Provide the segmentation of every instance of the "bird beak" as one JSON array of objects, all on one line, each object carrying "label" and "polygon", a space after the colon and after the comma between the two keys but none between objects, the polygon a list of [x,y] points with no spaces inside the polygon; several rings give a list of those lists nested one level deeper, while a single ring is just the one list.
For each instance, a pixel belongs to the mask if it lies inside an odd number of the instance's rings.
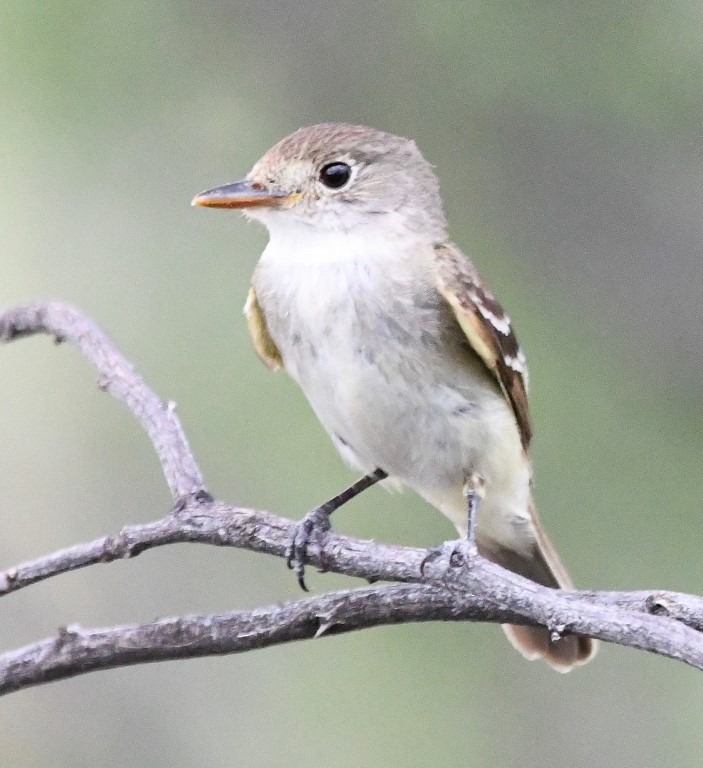
[{"label": "bird beak", "polygon": [[261,183],[246,179],[245,180],[203,191],[192,199],[192,206],[199,206],[219,208],[231,208],[236,209],[256,207],[271,207],[293,202],[299,196],[265,188]]}]

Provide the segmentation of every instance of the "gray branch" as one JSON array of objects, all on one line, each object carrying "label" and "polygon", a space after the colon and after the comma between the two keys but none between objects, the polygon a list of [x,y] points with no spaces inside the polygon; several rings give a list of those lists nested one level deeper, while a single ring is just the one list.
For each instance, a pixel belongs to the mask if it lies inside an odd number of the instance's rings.
[{"label": "gray branch", "polygon": [[[293,641],[390,624],[437,620],[495,622],[546,626],[557,635],[576,633],[661,654],[703,670],[703,597],[661,591],[621,592],[557,591],[538,585],[475,555],[467,568],[451,566],[444,557],[430,562],[421,574],[425,550],[377,543],[329,533],[310,549],[310,564],[322,569],[385,584],[347,590],[253,610],[167,619],[142,625],[86,630],[73,626],[59,630],[58,636],[0,655],[0,694],[91,671],[153,661],[238,652]],[[98,370],[100,386],[125,403],[142,425],[155,448],[174,499],[174,507],[166,517],[150,523],[125,527],[117,534],[65,549],[0,572],[0,596],[59,574],[100,563],[133,557],[150,548],[186,542],[242,548],[282,557],[293,530],[293,522],[266,512],[228,505],[209,496],[172,404],[164,405],[97,326],[75,309],[59,302],[18,307],[0,316],[0,343],[36,333],[47,333],[59,341],[71,341]]]},{"label": "gray branch", "polygon": [[136,372],[131,364],[116,348],[106,335],[94,322],[70,305],[57,302],[47,302],[18,307],[0,316],[0,343],[39,333],[49,334],[57,344],[67,341],[75,345],[97,370],[99,387],[124,402],[146,432],[156,452],[172,495],[177,498],[203,490],[203,479],[191,451],[172,402],[163,403]]}]

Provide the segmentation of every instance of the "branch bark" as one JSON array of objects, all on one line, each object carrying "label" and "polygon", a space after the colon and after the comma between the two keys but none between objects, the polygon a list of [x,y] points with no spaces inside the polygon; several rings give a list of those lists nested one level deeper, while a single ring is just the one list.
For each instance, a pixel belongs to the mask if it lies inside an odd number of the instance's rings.
[{"label": "branch bark", "polygon": [[[395,623],[444,620],[544,625],[557,634],[576,633],[661,654],[703,670],[703,597],[662,591],[619,592],[559,591],[537,585],[476,555],[467,567],[452,567],[444,557],[430,562],[421,574],[425,550],[376,543],[330,533],[310,550],[310,564],[335,573],[393,583],[340,591],[249,611],[166,619],[148,624],[87,630],[74,626],[60,629],[57,636],[0,655],[0,694],[100,669],[187,657],[240,652],[282,643]],[[172,403],[164,404],[92,321],[68,305],[52,302],[21,306],[0,315],[0,343],[41,332],[76,345],[98,371],[98,385],[125,403],[146,431],[159,458],[175,503],[168,516],[150,523],[125,527],[117,534],[65,549],[0,572],[0,596],[68,571],[135,556],[150,548],[183,542],[238,547],[283,558],[294,522],[265,512],[229,505],[210,497]]]}]

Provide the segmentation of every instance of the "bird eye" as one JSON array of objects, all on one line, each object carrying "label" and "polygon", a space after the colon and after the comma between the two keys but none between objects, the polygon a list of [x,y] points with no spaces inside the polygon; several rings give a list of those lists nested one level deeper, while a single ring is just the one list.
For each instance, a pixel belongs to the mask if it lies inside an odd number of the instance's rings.
[{"label": "bird eye", "polygon": [[352,169],[347,163],[341,162],[332,162],[322,167],[319,176],[321,182],[327,187],[331,189],[340,189],[348,182],[351,176]]}]

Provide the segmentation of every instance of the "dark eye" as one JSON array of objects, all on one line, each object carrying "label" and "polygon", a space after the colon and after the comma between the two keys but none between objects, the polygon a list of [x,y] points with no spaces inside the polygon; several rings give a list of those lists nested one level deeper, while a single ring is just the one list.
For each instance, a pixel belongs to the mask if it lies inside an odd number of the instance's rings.
[{"label": "dark eye", "polygon": [[344,186],[349,180],[351,176],[351,168],[347,163],[341,162],[332,162],[322,167],[319,176],[321,182],[327,187],[333,189],[338,189]]}]

